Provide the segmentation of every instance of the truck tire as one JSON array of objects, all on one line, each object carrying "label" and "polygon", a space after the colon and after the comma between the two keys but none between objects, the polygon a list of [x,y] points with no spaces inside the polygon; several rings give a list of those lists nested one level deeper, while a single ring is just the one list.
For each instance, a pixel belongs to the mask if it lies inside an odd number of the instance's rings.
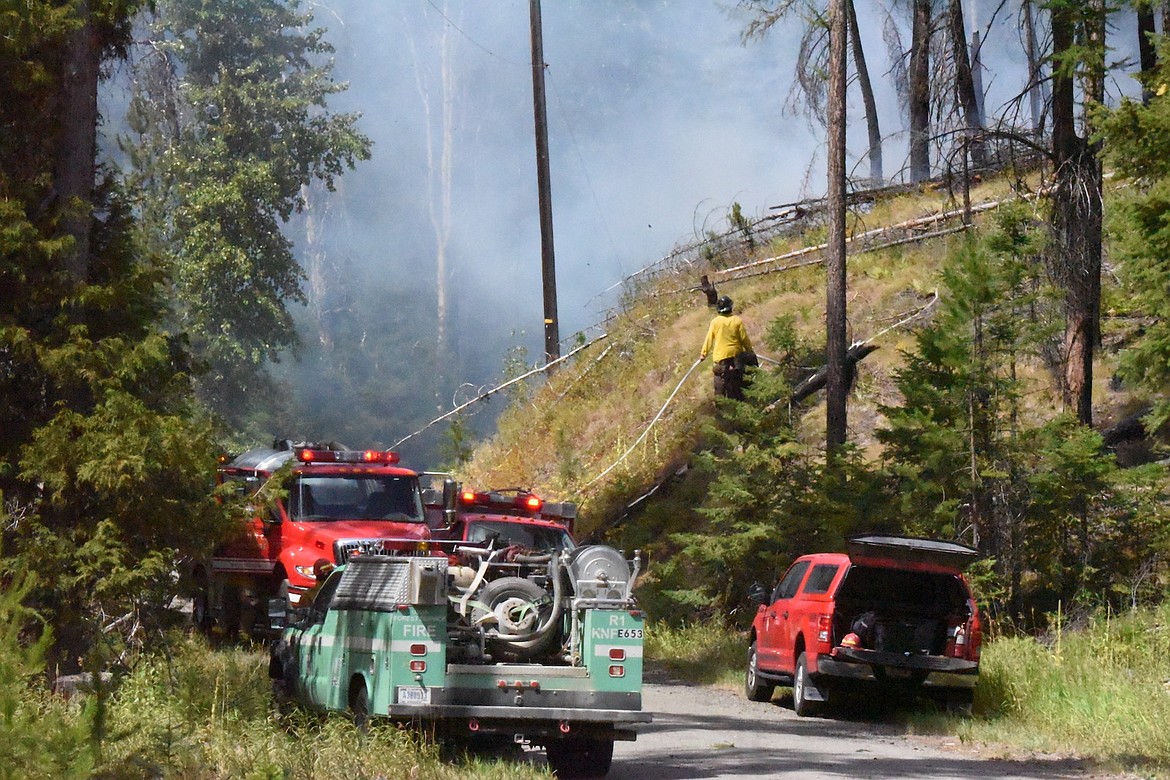
[{"label": "truck tire", "polygon": [[820,713],[823,708],[823,702],[807,699],[808,687],[812,685],[807,668],[806,655],[802,651],[798,657],[796,666],[793,676],[793,706],[795,714],[800,717],[812,716]]},{"label": "truck tire", "polygon": [[550,767],[560,780],[583,780],[589,778],[603,778],[608,772],[612,762],[614,743],[613,739],[592,739],[580,738],[550,741],[546,745],[546,756]]},{"label": "truck tire", "polygon": [[745,678],[745,694],[750,701],[757,702],[769,702],[774,693],[775,685],[762,681],[759,676],[757,644],[753,641],[750,646],[748,654],[748,660]]},{"label": "truck tire", "polygon": [[[491,612],[502,618],[500,628],[508,629],[510,633],[532,633],[544,622],[553,606],[545,590],[531,581],[517,577],[504,577],[487,583],[474,598],[488,607]],[[559,636],[559,626],[551,626],[544,634],[535,638],[517,641],[498,638],[489,640],[490,653],[495,660],[510,661],[521,661],[537,658],[552,646]],[[487,614],[481,607],[473,610],[473,620],[478,621]]]},{"label": "truck tire", "polygon": [[349,706],[354,724],[358,731],[364,734],[369,731],[369,706],[368,693],[364,681],[359,677],[351,681],[349,696]]}]

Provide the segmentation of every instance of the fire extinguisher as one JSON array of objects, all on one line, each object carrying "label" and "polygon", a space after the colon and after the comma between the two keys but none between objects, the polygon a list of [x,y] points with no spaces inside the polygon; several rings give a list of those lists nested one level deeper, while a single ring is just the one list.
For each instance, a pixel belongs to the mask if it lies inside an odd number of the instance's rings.
[{"label": "fire extinguisher", "polygon": [[967,640],[965,626],[960,625],[956,627],[952,657],[961,658],[965,657]]}]

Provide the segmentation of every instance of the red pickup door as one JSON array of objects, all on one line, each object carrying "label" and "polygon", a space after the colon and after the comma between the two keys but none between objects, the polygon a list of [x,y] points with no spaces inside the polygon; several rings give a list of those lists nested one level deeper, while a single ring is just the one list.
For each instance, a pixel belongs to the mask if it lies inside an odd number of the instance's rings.
[{"label": "red pickup door", "polygon": [[922,689],[937,694],[948,706],[969,709],[978,674],[981,631],[978,610],[962,572],[978,555],[974,549],[957,543],[895,536],[868,535],[849,538],[846,552],[805,555],[793,563],[770,594],[761,586],[753,586],[751,597],[760,604],[750,632],[745,692],[752,701],[769,701],[776,685],[791,685],[796,714],[803,716],[823,710],[836,693],[870,690],[874,695],[910,695]]}]

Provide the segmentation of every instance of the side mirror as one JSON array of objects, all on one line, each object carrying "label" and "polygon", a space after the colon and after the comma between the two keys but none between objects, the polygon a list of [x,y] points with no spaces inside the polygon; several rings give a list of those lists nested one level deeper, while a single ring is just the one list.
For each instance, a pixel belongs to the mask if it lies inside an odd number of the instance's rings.
[{"label": "side mirror", "polygon": [[749,587],[747,593],[749,600],[758,604],[766,606],[769,602],[769,594],[765,587],[761,584],[756,582]]},{"label": "side mirror", "polygon": [[454,517],[456,513],[456,506],[459,490],[459,485],[454,479],[445,479],[443,483],[442,504],[445,517],[445,525],[450,526],[453,524]]}]

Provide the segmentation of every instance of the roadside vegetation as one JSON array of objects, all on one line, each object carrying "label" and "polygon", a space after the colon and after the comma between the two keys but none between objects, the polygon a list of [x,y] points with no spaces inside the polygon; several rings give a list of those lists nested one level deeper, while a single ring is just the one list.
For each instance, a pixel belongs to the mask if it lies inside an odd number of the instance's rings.
[{"label": "roadside vegetation", "polygon": [[375,722],[365,734],[342,716],[319,717],[295,706],[279,712],[274,703],[268,672],[268,654],[264,647],[213,648],[200,638],[176,632],[89,692],[67,699],[45,692],[37,669],[44,659],[18,645],[13,622],[1,621],[0,686],[0,778],[60,780],[88,778],[103,780],[145,780],[152,778],[271,780],[281,778],[374,780],[378,778],[409,778],[413,780],[503,780],[550,777],[543,766],[454,753],[442,754],[439,746],[414,732]]}]

